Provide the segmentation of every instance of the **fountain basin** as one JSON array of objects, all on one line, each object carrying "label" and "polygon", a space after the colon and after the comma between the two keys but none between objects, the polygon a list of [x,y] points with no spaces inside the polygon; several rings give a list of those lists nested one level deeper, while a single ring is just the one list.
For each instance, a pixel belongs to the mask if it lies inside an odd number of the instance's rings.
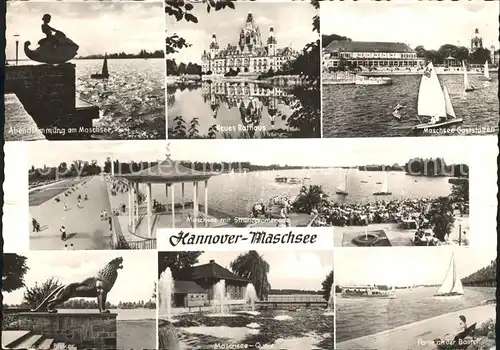
[{"label": "fountain basin", "polygon": [[353,238],[352,243],[358,246],[371,246],[378,242],[379,238],[376,235],[372,234],[364,234]]}]

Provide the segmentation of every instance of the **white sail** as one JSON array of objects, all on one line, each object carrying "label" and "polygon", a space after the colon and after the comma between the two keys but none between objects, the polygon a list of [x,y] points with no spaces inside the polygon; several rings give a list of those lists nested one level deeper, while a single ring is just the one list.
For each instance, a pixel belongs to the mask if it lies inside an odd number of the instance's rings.
[{"label": "white sail", "polygon": [[484,77],[488,79],[490,79],[488,64],[488,61],[486,61],[484,65]]},{"label": "white sail", "polygon": [[450,98],[449,93],[445,84],[443,84],[443,91],[445,99],[446,114],[451,117],[456,118],[456,115]]},{"label": "white sail", "polygon": [[465,90],[470,89],[470,84],[468,78],[467,69],[464,61],[463,63],[464,79],[464,88]]},{"label": "white sail", "polygon": [[385,176],[385,178],[381,188],[380,192],[385,193],[389,192],[388,191],[388,174],[386,171]]},{"label": "white sail", "polygon": [[346,192],[346,190],[347,184],[346,186],[347,178],[347,172],[344,179],[337,188],[337,190],[342,192]]},{"label": "white sail", "polygon": [[418,100],[418,115],[423,116],[437,116],[442,117],[446,116],[446,111],[444,95],[436,73],[431,61],[427,66],[422,77],[419,89]]},{"label": "white sail", "polygon": [[436,293],[436,295],[445,295],[453,293],[458,295],[464,294],[463,286],[459,277],[457,273],[454,257],[452,256],[449,267],[444,280],[440,287]]}]

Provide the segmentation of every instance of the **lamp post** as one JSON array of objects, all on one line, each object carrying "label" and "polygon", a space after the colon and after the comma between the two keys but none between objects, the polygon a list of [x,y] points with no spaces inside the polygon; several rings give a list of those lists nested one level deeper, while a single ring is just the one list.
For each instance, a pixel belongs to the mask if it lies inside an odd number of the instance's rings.
[{"label": "lamp post", "polygon": [[14,36],[15,40],[16,48],[16,65],[18,65],[18,53],[19,41],[19,37],[20,35],[16,33]]}]

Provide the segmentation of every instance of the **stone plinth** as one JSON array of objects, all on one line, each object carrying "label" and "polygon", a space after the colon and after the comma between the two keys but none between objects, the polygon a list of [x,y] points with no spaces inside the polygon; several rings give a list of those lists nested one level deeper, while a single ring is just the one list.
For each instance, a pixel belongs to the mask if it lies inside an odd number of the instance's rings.
[{"label": "stone plinth", "polygon": [[[83,113],[76,105],[75,65],[68,63],[56,65],[45,64],[39,65],[11,66],[5,67],[5,93],[14,93],[23,105],[27,113],[32,117],[47,139],[81,139],[88,137],[88,132],[81,132],[80,128],[87,129],[92,128],[92,120],[99,117],[98,112]],[[6,115],[6,125],[10,116]]]},{"label": "stone plinth", "polygon": [[94,348],[108,350],[117,349],[117,334],[116,313],[101,314],[97,312],[73,313],[60,312],[55,314],[43,312],[22,312],[14,314],[5,315],[4,324],[8,324],[8,328],[23,331],[31,331],[36,334],[40,334],[47,338],[51,338],[58,342],[76,345],[79,348]]}]

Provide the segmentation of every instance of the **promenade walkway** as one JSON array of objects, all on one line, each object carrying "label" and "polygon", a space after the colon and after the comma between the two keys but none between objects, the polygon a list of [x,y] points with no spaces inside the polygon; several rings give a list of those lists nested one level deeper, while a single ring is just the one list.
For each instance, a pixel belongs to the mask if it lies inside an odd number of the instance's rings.
[{"label": "promenade walkway", "polygon": [[[41,232],[35,232],[30,232],[30,250],[58,250],[65,249],[64,244],[73,244],[74,250],[92,250],[111,249],[111,234],[108,222],[100,219],[100,211],[105,210],[111,214],[106,186],[104,180],[97,176],[89,178],[85,184],[76,184],[70,181],[63,183],[59,182],[30,195],[30,210],[29,226],[32,231],[31,219],[35,218],[41,225]],[[61,240],[59,230],[61,226],[65,226],[68,238],[66,242]],[[77,208],[77,198],[79,194],[83,197],[88,195],[88,201],[81,200],[81,208]],[[73,187],[77,189],[66,197],[64,194],[64,189]],[[62,198],[60,202],[55,202],[54,197]],[[64,211],[64,203],[68,205],[68,210]]]},{"label": "promenade walkway", "polygon": [[424,320],[401,326],[393,329],[370,335],[338,343],[335,349],[383,349],[390,350],[413,349],[436,349],[433,339],[443,339],[447,333],[452,332],[458,328],[458,316],[463,315],[467,318],[469,326],[477,322],[477,327],[479,327],[490,318],[495,319],[496,315],[496,305],[485,305],[454,312]]}]

